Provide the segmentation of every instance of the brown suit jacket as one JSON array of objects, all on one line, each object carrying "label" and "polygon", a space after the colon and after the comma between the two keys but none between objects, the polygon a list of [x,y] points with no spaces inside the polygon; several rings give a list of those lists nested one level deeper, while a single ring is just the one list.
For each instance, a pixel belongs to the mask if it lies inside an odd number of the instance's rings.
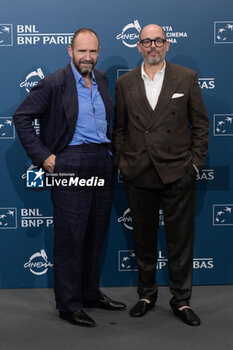
[{"label": "brown suit jacket", "polygon": [[[147,170],[152,164],[164,184],[172,182],[178,179],[184,175],[188,166],[191,162],[196,165],[199,170],[203,167],[207,151],[208,143],[209,122],[207,113],[202,98],[197,76],[195,72],[187,68],[174,64],[166,62],[166,67],[163,85],[156,108],[153,112],[147,99],[143,81],[141,77],[141,66],[135,69],[119,78],[116,84],[116,110],[115,123],[113,135],[117,164],[121,173],[125,180],[133,180],[140,177],[140,185],[144,186],[147,177],[146,174]],[[175,94],[179,94],[177,98]]]}]

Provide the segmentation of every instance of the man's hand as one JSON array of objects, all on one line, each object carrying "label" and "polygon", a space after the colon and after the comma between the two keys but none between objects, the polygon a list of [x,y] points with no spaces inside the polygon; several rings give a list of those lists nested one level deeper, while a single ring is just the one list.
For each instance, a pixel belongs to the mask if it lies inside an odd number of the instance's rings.
[{"label": "man's hand", "polygon": [[53,173],[54,169],[56,156],[53,154],[51,155],[47,158],[46,159],[43,163],[43,167],[50,173]]}]

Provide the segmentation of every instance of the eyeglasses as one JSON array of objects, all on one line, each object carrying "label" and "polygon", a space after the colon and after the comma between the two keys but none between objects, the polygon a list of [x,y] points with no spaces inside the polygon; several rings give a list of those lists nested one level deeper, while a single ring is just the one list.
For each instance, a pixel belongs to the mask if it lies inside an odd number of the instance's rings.
[{"label": "eyeglasses", "polygon": [[156,47],[160,47],[164,46],[164,45],[166,41],[165,39],[159,38],[152,39],[148,38],[140,40],[140,42],[143,46],[147,48],[151,47],[152,43],[153,41]]}]

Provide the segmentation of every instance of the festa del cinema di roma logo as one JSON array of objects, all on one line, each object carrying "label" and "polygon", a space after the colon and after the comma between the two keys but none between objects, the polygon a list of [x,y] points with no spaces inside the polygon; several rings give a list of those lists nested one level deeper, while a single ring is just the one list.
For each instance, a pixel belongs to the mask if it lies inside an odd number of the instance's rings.
[{"label": "festa del cinema di roma logo", "polygon": [[37,252],[32,255],[29,259],[29,261],[24,264],[24,269],[29,268],[30,272],[34,274],[39,276],[47,273],[49,267],[52,268],[53,266],[53,265],[50,261],[49,263],[48,257],[44,249],[43,249],[39,251],[41,252]]},{"label": "festa del cinema di roma logo", "polygon": [[138,20],[134,20],[134,22],[128,24],[123,28],[121,33],[116,36],[116,39],[119,40],[121,39],[124,45],[130,48],[136,47],[139,39],[139,34],[141,30],[141,27]]},{"label": "festa del cinema di roma logo", "polygon": [[31,88],[32,88],[38,84],[39,80],[43,79],[44,78],[44,74],[41,68],[37,68],[36,70],[31,72],[26,76],[24,81],[20,83],[20,87],[23,88],[25,88],[28,93],[30,92]]},{"label": "festa del cinema di roma logo", "polygon": [[[122,32],[116,35],[116,40],[122,40],[122,42],[126,47],[133,48],[137,46],[137,42],[139,41],[139,34],[142,28],[141,27],[138,20],[137,19],[123,27]],[[187,32],[177,32],[173,31],[173,29],[170,25],[168,26],[162,26],[166,33],[167,39],[170,43],[172,43],[176,44],[178,38],[186,38],[188,37]]]},{"label": "festa del cinema di roma logo", "polygon": [[[133,226],[131,212],[130,208],[127,208],[124,212],[122,216],[118,218],[118,222],[123,224],[124,226],[125,227],[130,230],[133,230]],[[159,211],[159,224],[160,226],[164,226],[164,220],[163,211],[161,208]]]}]

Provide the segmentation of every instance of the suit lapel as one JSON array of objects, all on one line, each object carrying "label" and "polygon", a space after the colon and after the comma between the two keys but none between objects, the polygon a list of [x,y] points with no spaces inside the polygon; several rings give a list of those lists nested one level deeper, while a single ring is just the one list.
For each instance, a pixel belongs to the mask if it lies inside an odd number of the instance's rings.
[{"label": "suit lapel", "polygon": [[102,98],[103,102],[105,106],[106,112],[106,117],[108,124],[110,123],[110,119],[112,111],[111,110],[111,105],[109,102],[109,92],[107,87],[107,83],[104,83],[102,78],[99,75],[98,70],[94,69],[94,73],[97,85],[98,85],[98,89]]},{"label": "suit lapel", "polygon": [[165,110],[171,99],[173,94],[176,90],[179,81],[177,77],[174,73],[170,64],[170,63],[166,62],[166,67],[164,79],[162,87],[156,107],[152,114],[151,114],[149,122],[147,126],[148,129],[155,124],[162,115],[163,111]]},{"label": "suit lapel", "polygon": [[135,73],[133,78],[129,83],[129,89],[133,102],[137,108],[140,114],[140,122],[145,126],[147,125],[149,120],[150,120],[150,116],[152,112],[152,109],[150,105],[146,96],[146,94],[143,80],[141,77],[141,67],[138,67],[135,71]]},{"label": "suit lapel", "polygon": [[78,102],[76,84],[75,79],[69,63],[65,68],[64,76],[64,81],[62,85],[63,92],[62,97],[62,101],[67,119],[71,129],[72,130],[74,129],[76,124],[78,112]]}]

